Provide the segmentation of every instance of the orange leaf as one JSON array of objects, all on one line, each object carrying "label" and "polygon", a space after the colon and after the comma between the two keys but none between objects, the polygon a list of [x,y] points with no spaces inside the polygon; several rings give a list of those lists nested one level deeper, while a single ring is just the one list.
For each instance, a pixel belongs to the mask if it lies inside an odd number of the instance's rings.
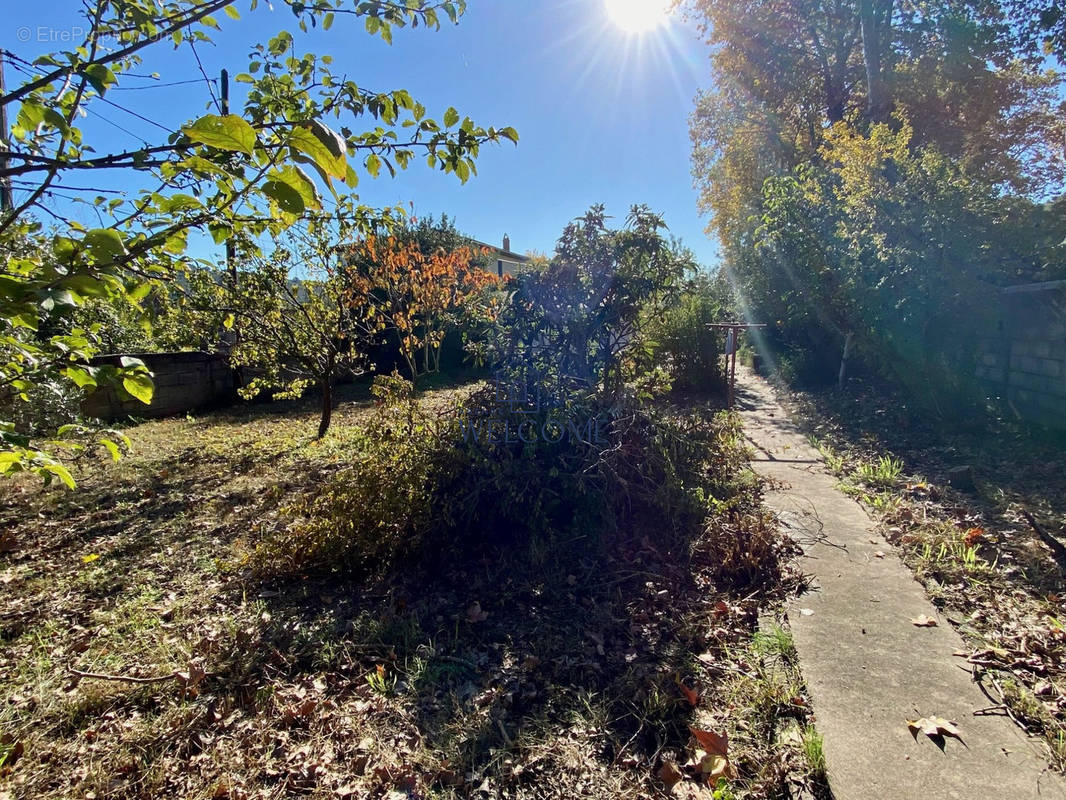
[{"label": "orange leaf", "polygon": [[679,768],[671,761],[664,761],[657,774],[669,790],[672,789],[676,784],[682,780],[683,776]]},{"label": "orange leaf", "polygon": [[695,707],[699,705],[700,699],[700,695],[696,690],[689,688],[680,678],[674,677],[680,691],[690,706]]},{"label": "orange leaf", "polygon": [[701,730],[690,726],[690,731],[700,745],[708,754],[724,756],[728,756],[728,737],[724,734],[720,735],[711,731]]}]

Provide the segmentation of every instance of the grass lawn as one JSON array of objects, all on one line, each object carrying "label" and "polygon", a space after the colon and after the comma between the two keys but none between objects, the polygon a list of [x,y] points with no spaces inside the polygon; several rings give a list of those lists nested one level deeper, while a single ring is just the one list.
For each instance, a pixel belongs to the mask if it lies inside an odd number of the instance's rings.
[{"label": "grass lawn", "polygon": [[[536,540],[518,554],[490,546],[459,560],[413,563],[358,582],[339,575],[312,575],[285,583],[257,581],[240,556],[265,533],[288,523],[288,505],[322,485],[347,464],[349,442],[373,408],[363,386],[347,387],[326,440],[313,441],[317,417],[313,402],[263,405],[132,427],[134,453],[118,463],[83,465],[77,492],[42,487],[26,479],[5,483],[0,511],[0,797],[66,798],[451,797],[786,797],[801,787],[820,787],[820,748],[787,631],[757,624],[758,614],[783,593],[786,575],[740,597],[722,583],[721,537],[776,536],[771,525],[729,510],[684,552],[671,552],[651,529],[610,532],[601,547]],[[468,386],[437,385],[422,393],[421,403],[443,413]],[[717,757],[706,735],[694,737],[690,728],[729,734],[728,760]],[[735,491],[757,503],[759,483],[744,470]],[[742,448],[739,435],[722,447]]]}]

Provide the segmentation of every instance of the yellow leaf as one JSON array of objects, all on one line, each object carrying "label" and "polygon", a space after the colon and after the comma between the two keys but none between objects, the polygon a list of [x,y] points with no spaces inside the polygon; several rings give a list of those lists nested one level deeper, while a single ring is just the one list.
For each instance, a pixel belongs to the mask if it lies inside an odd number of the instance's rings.
[{"label": "yellow leaf", "polygon": [[82,556],[82,561],[85,565],[91,563],[99,558],[99,554],[94,553],[88,555]]}]

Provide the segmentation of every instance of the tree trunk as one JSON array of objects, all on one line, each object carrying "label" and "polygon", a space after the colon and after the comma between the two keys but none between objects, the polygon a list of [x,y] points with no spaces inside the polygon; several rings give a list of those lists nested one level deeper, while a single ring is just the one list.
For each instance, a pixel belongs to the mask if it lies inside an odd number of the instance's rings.
[{"label": "tree trunk", "polygon": [[321,379],[322,399],[321,414],[317,438],[322,439],[330,427],[333,406],[333,378],[334,358],[332,353],[331,353]]},{"label": "tree trunk", "polygon": [[881,123],[888,119],[889,103],[883,77],[881,37],[875,7],[876,0],[860,0],[859,10],[863,57],[867,81],[867,113],[871,123]]},{"label": "tree trunk", "polygon": [[846,377],[846,370],[854,335],[850,330],[846,335],[843,348],[838,375],[838,388],[843,388]]}]

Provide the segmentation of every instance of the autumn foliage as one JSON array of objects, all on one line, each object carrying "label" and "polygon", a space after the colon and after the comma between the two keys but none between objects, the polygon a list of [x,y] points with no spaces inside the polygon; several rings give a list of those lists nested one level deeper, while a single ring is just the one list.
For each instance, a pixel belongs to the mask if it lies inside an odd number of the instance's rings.
[{"label": "autumn foliage", "polygon": [[401,354],[412,377],[438,370],[441,344],[448,327],[457,322],[470,302],[498,280],[492,274],[475,266],[477,251],[467,246],[450,251],[440,249],[426,253],[414,242],[404,242],[394,236],[369,236],[352,246],[347,255],[348,271],[345,299],[361,329],[370,334],[395,334]]}]

